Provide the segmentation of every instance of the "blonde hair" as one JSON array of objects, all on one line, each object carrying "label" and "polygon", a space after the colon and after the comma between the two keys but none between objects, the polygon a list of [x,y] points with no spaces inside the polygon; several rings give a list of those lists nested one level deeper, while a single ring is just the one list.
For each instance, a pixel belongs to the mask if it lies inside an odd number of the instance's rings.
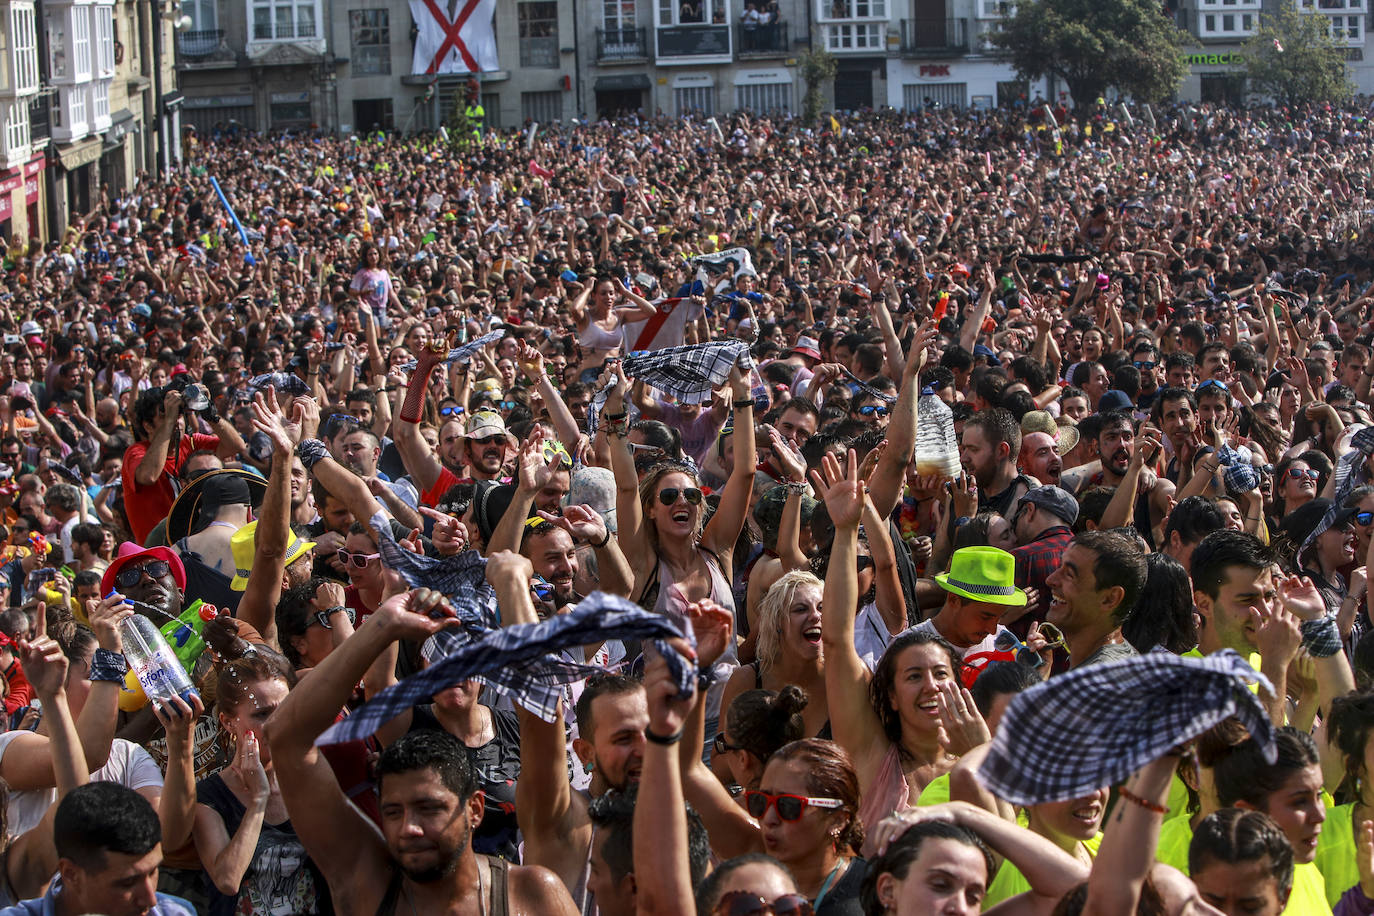
[{"label": "blonde hair", "polygon": [[756,622],[758,633],[756,652],[761,672],[772,667],[781,649],[783,626],[797,589],[808,586],[823,590],[823,582],[808,570],[795,570],[785,574],[773,584],[760,602]]}]

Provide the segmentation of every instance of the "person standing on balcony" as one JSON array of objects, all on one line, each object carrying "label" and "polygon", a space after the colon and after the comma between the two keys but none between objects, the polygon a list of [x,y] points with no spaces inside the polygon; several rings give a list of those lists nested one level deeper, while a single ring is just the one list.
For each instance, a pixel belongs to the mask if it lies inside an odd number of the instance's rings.
[{"label": "person standing on balcony", "polygon": [[746,3],[746,8],[741,17],[742,33],[742,51],[753,51],[757,49],[758,35],[760,20],[760,14],[754,3]]}]

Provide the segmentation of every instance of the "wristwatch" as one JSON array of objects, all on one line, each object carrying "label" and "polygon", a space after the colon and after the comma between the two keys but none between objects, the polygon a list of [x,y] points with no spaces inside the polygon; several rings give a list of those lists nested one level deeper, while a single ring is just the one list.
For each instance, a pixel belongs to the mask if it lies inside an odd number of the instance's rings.
[{"label": "wristwatch", "polygon": [[335,613],[342,612],[347,616],[350,625],[355,624],[356,616],[352,608],[342,605],[336,605],[317,611],[314,616],[316,622],[326,629],[333,629],[333,626],[328,619]]}]

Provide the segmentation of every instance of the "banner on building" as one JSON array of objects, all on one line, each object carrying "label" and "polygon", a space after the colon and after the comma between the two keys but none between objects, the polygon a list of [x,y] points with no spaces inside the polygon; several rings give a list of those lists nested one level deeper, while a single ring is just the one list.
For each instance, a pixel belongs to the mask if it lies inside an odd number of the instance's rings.
[{"label": "banner on building", "polygon": [[499,70],[493,19],[496,0],[409,0],[410,10],[418,31],[411,72],[418,74],[473,73]]}]

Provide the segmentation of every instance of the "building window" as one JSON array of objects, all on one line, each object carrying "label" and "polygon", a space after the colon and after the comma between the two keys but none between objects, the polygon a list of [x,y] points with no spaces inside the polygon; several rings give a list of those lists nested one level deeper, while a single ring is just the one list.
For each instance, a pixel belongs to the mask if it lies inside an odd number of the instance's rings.
[{"label": "building window", "polygon": [[107,5],[101,5],[93,8],[96,42],[96,70],[99,77],[107,79],[113,77],[115,68],[114,53],[114,7]]},{"label": "building window", "polygon": [[903,86],[903,104],[906,111],[920,111],[934,109],[962,109],[967,103],[967,83],[944,83],[942,84],[907,84]]},{"label": "building window", "polygon": [[662,26],[685,25],[726,25],[728,18],[728,0],[657,0],[658,24]]},{"label": "building window", "polygon": [[517,6],[520,66],[528,68],[555,69],[559,66],[558,3],[545,0],[536,2],[521,2]]},{"label": "building window", "polygon": [[694,114],[700,114],[704,116],[712,116],[715,112],[715,88],[711,86],[693,86],[673,89],[675,112],[678,117]]},{"label": "building window", "polygon": [[543,92],[526,92],[521,94],[521,116],[523,121],[528,122],[533,121],[542,124],[549,124],[562,119],[563,93],[559,91],[545,91]]},{"label": "building window", "polygon": [[1257,26],[1256,15],[1250,12],[1232,12],[1228,7],[1226,12],[1218,13],[1204,13],[1198,17],[1198,36],[1205,38],[1216,37],[1233,38],[1250,36],[1254,34]]},{"label": "building window", "polygon": [[876,51],[885,49],[885,27],[880,24],[856,24],[852,25],[832,25],[825,28],[827,50],[834,52],[861,50]]},{"label": "building window", "polygon": [[629,29],[634,29],[636,25],[636,5],[635,0],[603,0],[603,22],[606,32]]},{"label": "building window", "polygon": [[6,151],[12,155],[17,151],[22,151],[30,145],[30,121],[27,101],[19,101],[9,105],[6,111],[4,123]]},{"label": "building window", "polygon": [[299,127],[307,125],[311,122],[311,102],[307,99],[303,101],[273,102],[270,106],[271,123],[273,127]]},{"label": "building window", "polygon": [[92,63],[90,35],[90,18],[84,8],[76,7],[71,9],[72,60],[73,75],[77,81],[90,79]]},{"label": "building window", "polygon": [[484,111],[483,125],[489,129],[497,129],[501,128],[500,115],[500,93],[483,93],[480,97],[480,103]]},{"label": "building window", "polygon": [[825,20],[846,19],[887,19],[887,0],[817,0],[819,7],[819,18]]},{"label": "building window", "polygon": [[35,21],[35,14],[32,5],[16,4],[11,7],[11,34],[14,51],[15,91],[20,94],[37,90],[39,86]]},{"label": "building window", "polygon": [[70,77],[69,54],[65,21],[60,8],[56,12],[50,11],[45,13],[45,21],[49,58],[49,74],[52,79],[66,79]]},{"label": "building window", "polygon": [[787,83],[779,84],[745,85],[736,86],[736,101],[738,109],[749,111],[756,114],[765,115],[779,112],[791,113],[791,85]]},{"label": "building window", "polygon": [[75,131],[79,127],[83,128],[87,120],[87,112],[86,91],[84,87],[78,87],[62,91],[69,100],[70,104],[72,127]]},{"label": "building window", "polygon": [[252,9],[253,39],[258,41],[312,39],[318,36],[317,22],[318,16],[315,0],[301,0],[297,3],[290,0],[255,0]]},{"label": "building window", "polygon": [[979,0],[977,7],[978,18],[987,19],[997,19],[1011,16],[1015,14],[1016,4],[1011,0]]},{"label": "building window", "polygon": [[108,121],[110,115],[109,108],[109,88],[111,84],[107,81],[102,80],[93,82],[91,92],[91,117],[93,121]]},{"label": "building window", "polygon": [[351,63],[353,75],[387,75],[391,73],[391,53],[389,27],[389,9],[365,9],[349,11],[351,39]]},{"label": "building window", "polygon": [[183,0],[182,8],[192,19],[191,31],[214,31],[217,26],[217,0]]}]

